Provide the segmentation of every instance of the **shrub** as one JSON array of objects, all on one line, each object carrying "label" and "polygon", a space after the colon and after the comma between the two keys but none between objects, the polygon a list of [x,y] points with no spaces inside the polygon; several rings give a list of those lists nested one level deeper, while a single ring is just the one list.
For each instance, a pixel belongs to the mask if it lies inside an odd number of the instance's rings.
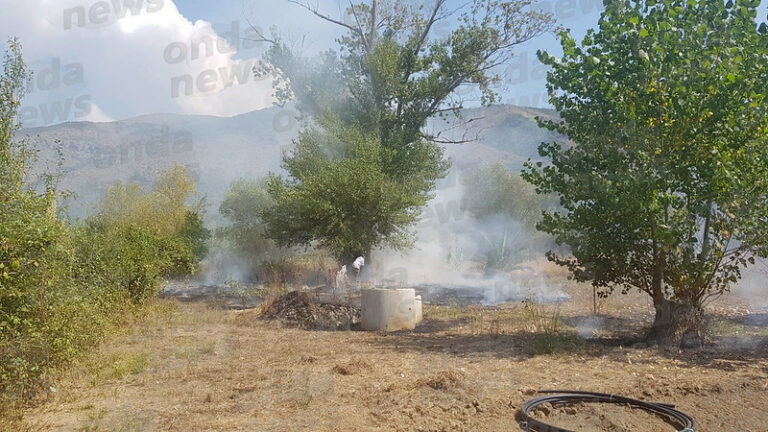
[{"label": "shrub", "polygon": [[175,168],[163,174],[152,191],[146,192],[134,185],[112,187],[102,202],[97,216],[86,223],[70,223],[60,216],[57,205],[56,175],[45,174],[41,179],[32,179],[29,175],[34,153],[23,140],[14,137],[20,126],[15,120],[28,75],[21,56],[21,48],[17,41],[11,41],[0,80],[0,223],[0,413],[31,396],[47,380],[52,369],[75,359],[80,352],[98,342],[110,326],[118,324],[126,311],[157,293],[163,276],[187,274],[195,270],[196,254],[203,254],[207,232],[198,215],[186,202],[194,191],[194,184],[183,168]]},{"label": "shrub", "polygon": [[208,242],[211,237],[211,231],[203,226],[203,221],[198,212],[187,210],[185,216],[185,220],[179,231],[178,236],[186,242],[190,250],[198,260],[203,259],[208,253],[209,249]]}]

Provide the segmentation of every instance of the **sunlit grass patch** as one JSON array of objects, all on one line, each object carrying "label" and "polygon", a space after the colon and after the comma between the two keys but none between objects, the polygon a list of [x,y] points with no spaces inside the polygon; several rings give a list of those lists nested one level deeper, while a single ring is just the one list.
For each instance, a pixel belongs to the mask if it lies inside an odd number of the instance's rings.
[{"label": "sunlit grass patch", "polygon": [[121,380],[131,375],[135,375],[144,371],[149,365],[149,353],[142,350],[140,351],[126,351],[111,353],[106,353],[98,357],[92,357],[87,360],[85,365],[92,386],[97,386],[105,382],[113,380]]}]

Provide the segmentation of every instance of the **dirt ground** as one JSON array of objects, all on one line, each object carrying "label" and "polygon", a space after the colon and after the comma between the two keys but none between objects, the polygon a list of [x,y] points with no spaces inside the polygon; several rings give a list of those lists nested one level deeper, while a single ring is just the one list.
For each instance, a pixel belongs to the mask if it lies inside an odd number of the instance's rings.
[{"label": "dirt ground", "polygon": [[[259,320],[255,310],[227,311],[206,303],[184,303],[173,300],[159,300],[147,317],[104,344],[67,373],[26,412],[23,428],[38,431],[520,431],[516,410],[539,389],[589,390],[672,404],[698,421],[700,431],[768,431],[768,315],[735,298],[718,301],[711,308],[714,345],[691,351],[662,351],[639,342],[638,336],[651,317],[649,302],[641,295],[616,296],[601,305],[602,318],[591,317],[591,294],[582,290],[571,292],[572,300],[562,305],[509,304],[495,307],[426,306],[424,323],[412,331],[385,334],[356,331],[318,331],[284,327],[279,322]],[[550,412],[548,420],[580,430],[632,431],[662,431],[654,418],[641,426],[619,407],[588,407]]]}]

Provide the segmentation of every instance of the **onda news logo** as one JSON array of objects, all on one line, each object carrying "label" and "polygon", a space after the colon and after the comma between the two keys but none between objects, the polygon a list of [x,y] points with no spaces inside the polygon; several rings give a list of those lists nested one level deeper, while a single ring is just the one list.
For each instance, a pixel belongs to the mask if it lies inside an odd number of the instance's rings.
[{"label": "onda news logo", "polygon": [[85,28],[100,28],[114,23],[129,16],[137,16],[143,13],[155,13],[163,9],[164,5],[164,0],[104,0],[93,3],[89,6],[79,6],[63,9],[63,26],[64,30],[68,30],[74,27]]},{"label": "onda news logo", "polygon": [[28,64],[32,72],[26,85],[27,95],[19,114],[21,123],[26,127],[40,127],[71,120],[75,120],[88,116],[91,112],[91,99],[85,79],[85,70],[83,64],[76,62],[67,62],[58,57],[45,60],[32,61]]}]

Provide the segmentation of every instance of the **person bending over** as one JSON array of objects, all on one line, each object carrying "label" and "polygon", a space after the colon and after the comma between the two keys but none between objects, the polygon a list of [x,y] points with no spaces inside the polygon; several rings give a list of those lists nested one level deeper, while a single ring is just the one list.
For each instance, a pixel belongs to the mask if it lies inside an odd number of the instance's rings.
[{"label": "person bending over", "polygon": [[356,273],[356,281],[359,281],[360,275],[361,272],[365,264],[365,260],[363,256],[361,255],[356,258],[353,263],[352,266]]}]

